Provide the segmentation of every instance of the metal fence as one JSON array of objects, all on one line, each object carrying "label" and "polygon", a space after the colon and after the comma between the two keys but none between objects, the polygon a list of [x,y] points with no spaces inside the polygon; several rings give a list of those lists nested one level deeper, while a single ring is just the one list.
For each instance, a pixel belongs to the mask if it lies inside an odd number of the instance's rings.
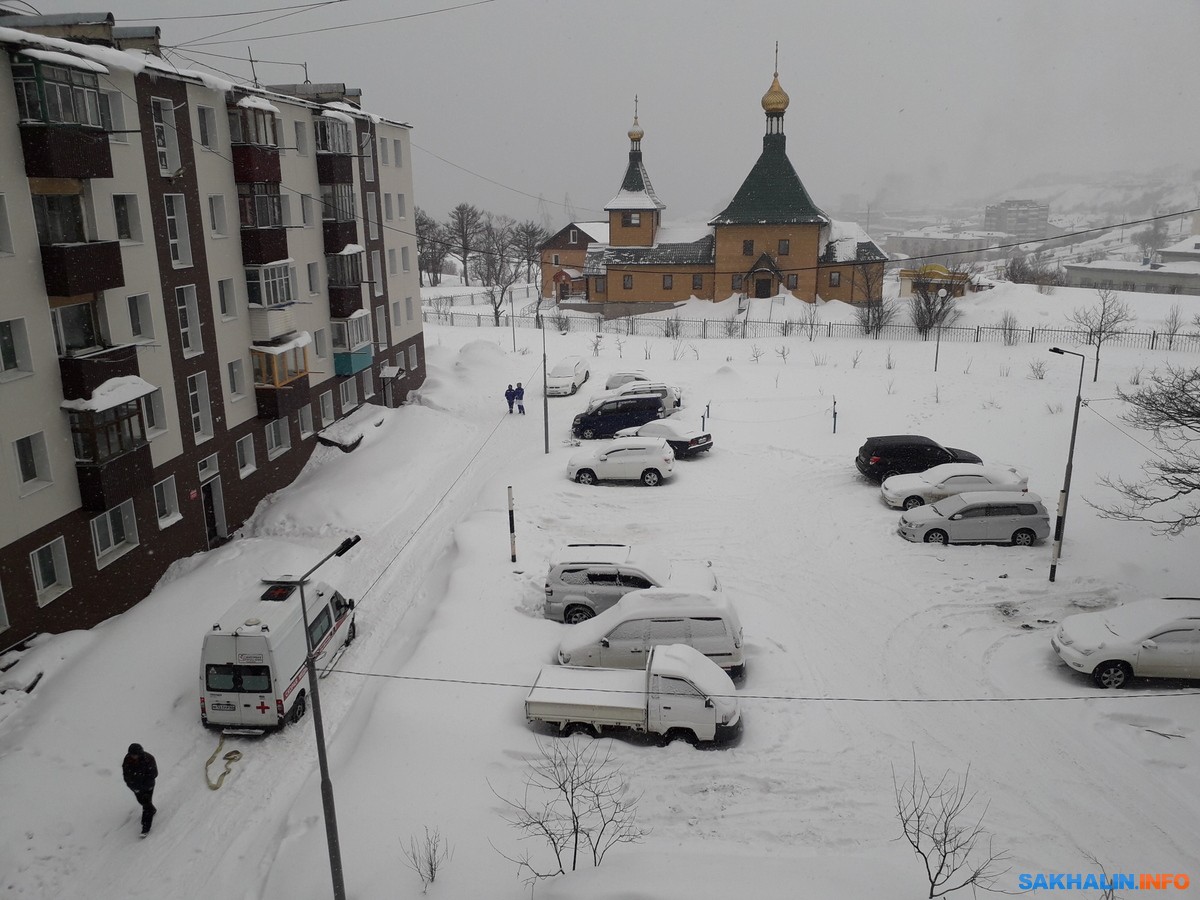
[{"label": "metal fence", "polygon": [[[1071,346],[1089,345],[1094,342],[1089,331],[1068,328],[978,326],[970,327],[950,326],[923,332],[914,325],[890,324],[868,331],[856,322],[807,323],[794,320],[777,322],[742,319],[700,319],[624,317],[613,319],[551,313],[543,316],[547,327],[561,332],[596,333],[624,336],[662,337],[685,340],[700,340],[721,338],[750,339],[801,337],[813,341],[824,339],[866,338],[884,341],[935,341],[959,343],[996,343],[1011,346],[1023,344],[1065,344]],[[1105,337],[1105,346],[1200,353],[1200,334],[1125,331]],[[423,308],[422,321],[459,327],[497,327],[497,321],[492,312],[463,311],[457,308],[437,311]],[[538,328],[538,318],[532,314],[518,314],[513,317],[505,312],[500,314],[498,327]]]}]

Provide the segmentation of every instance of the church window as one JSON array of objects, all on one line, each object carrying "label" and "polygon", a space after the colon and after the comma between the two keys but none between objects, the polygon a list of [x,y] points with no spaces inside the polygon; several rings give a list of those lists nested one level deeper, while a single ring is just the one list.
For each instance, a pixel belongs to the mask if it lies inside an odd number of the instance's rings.
[{"label": "church window", "polygon": [[787,239],[780,239],[778,243],[778,256],[786,256],[790,255],[790,241]]},{"label": "church window", "polygon": [[622,281],[622,285],[623,289],[628,290],[632,289],[633,285],[633,277],[631,274],[623,275]]},{"label": "church window", "polygon": [[793,290],[797,289],[798,283],[798,275],[793,273],[794,274],[788,274],[786,278],[786,285],[789,290]]},{"label": "church window", "polygon": [[694,274],[692,277],[692,287],[693,291],[699,291],[703,289],[703,275],[699,274]]},{"label": "church window", "polygon": [[741,291],[743,286],[743,275],[732,275],[732,290],[737,291]]},{"label": "church window", "polygon": [[754,240],[743,240],[742,252],[744,256],[752,256],[754,252]]},{"label": "church window", "polygon": [[669,274],[665,274],[663,277],[663,290],[671,290],[673,287],[673,276]]},{"label": "church window", "polygon": [[622,212],[622,223],[623,227],[640,227],[640,212]]},{"label": "church window", "polygon": [[830,273],[829,280],[829,287],[836,287],[840,286],[841,273],[836,271]]}]

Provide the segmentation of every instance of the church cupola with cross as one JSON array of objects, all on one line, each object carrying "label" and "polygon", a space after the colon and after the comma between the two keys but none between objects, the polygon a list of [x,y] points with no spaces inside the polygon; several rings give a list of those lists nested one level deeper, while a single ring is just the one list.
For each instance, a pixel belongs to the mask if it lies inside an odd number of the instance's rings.
[{"label": "church cupola with cross", "polygon": [[660,215],[665,206],[656,195],[643,162],[641,144],[645,132],[638,122],[637,101],[635,97],[635,112],[633,124],[628,133],[630,144],[628,165],[619,191],[604,208],[609,215],[609,242],[611,246],[649,247],[655,244],[657,230],[660,224]]}]

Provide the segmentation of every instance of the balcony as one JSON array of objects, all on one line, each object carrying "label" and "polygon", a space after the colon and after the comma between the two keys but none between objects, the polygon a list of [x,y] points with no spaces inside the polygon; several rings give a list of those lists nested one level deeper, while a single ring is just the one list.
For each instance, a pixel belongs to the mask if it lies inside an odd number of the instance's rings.
[{"label": "balcony", "polygon": [[348,352],[334,352],[334,359],[335,374],[342,376],[350,376],[366,369],[373,363],[373,344],[368,344],[358,349]]},{"label": "balcony", "polygon": [[286,228],[242,228],[241,235],[243,261],[246,266],[260,266],[286,259],[289,257]]},{"label": "balcony", "polygon": [[281,182],[280,156],[279,148],[252,144],[233,144],[232,149],[235,182],[242,184],[259,182],[276,183]]},{"label": "balcony", "polygon": [[348,155],[325,153],[318,153],[316,158],[318,182],[322,184],[353,184],[353,157]]},{"label": "balcony", "polygon": [[274,420],[293,414],[311,402],[312,396],[308,375],[304,375],[283,386],[265,385],[255,385],[258,418]]},{"label": "balcony", "polygon": [[324,247],[326,255],[337,255],[347,244],[358,244],[358,233],[356,220],[352,219],[347,221],[325,221],[323,225]]},{"label": "balcony", "polygon": [[248,306],[251,329],[251,340],[257,343],[269,343],[297,330],[295,311],[295,303],[265,307],[253,305]]},{"label": "balcony", "polygon": [[106,381],[113,378],[140,375],[135,345],[123,345],[78,356],[60,357],[59,362],[64,400],[86,400],[92,397],[95,390]]},{"label": "balcony", "polygon": [[19,125],[27,178],[111,178],[113,173],[108,134],[100,129],[70,124],[49,124],[37,122],[24,122]]},{"label": "balcony", "polygon": [[80,243],[41,245],[41,256],[47,294],[53,297],[65,297],[94,293],[120,287],[125,283],[119,241],[99,241]]},{"label": "balcony", "polygon": [[139,447],[115,457],[111,457],[100,463],[76,463],[82,509],[94,512],[105,511],[128,499],[152,483],[154,475],[149,443],[144,443]]},{"label": "balcony", "polygon": [[356,312],[364,308],[362,301],[362,287],[358,285],[352,287],[336,286],[331,285],[328,289],[330,305],[330,318],[337,319],[349,318]]}]

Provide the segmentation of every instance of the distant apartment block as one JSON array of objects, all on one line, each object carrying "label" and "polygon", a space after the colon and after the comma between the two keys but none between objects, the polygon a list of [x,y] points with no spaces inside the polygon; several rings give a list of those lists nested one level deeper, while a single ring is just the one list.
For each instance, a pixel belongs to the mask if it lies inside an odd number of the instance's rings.
[{"label": "distant apartment block", "polygon": [[1048,225],[1049,205],[1031,200],[1008,200],[999,204],[986,206],[984,218],[984,231],[1000,232],[1013,236],[1021,242],[1045,239],[1049,233]]},{"label": "distant apartment block", "polygon": [[409,126],[365,113],[343,84],[254,89],[176,67],[158,56],[158,28],[118,28],[109,14],[39,16],[0,16],[0,473],[0,650],[33,634],[89,627],[143,599],[173,561],[225,542],[267,495],[291,483],[307,461],[321,432],[365,403],[398,406],[425,378],[417,278]]},{"label": "distant apartment block", "polygon": [[1011,239],[1009,235],[997,232],[963,231],[952,231],[943,226],[930,226],[925,228],[893,234],[886,238],[887,253],[894,258],[909,258],[944,264],[952,264],[960,258],[964,261],[974,261],[1003,255],[1007,251],[991,249],[1002,246]]},{"label": "distant apartment block", "polygon": [[1194,234],[1170,246],[1162,249],[1151,257],[1143,257],[1141,261],[1107,260],[1064,265],[1069,286],[1139,292],[1193,295],[1200,295],[1200,234]]}]

